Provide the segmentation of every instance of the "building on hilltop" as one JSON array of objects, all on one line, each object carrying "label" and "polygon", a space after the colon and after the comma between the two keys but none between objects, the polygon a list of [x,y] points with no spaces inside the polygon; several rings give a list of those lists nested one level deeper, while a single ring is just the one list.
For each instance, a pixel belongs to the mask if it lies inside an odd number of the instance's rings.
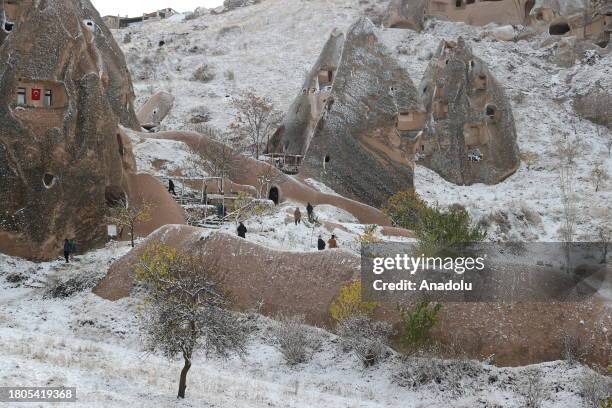
[{"label": "building on hilltop", "polygon": [[107,15],[102,18],[107,27],[111,29],[120,29],[128,27],[131,25],[147,21],[160,20],[165,19],[177,14],[177,11],[171,8],[165,8],[149,13],[145,13],[141,16],[135,17],[124,17]]}]

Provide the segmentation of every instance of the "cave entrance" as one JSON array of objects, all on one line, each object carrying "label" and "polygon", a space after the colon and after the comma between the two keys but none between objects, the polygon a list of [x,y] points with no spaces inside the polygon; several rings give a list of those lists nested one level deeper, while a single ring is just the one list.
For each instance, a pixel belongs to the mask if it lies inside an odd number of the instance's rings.
[{"label": "cave entrance", "polygon": [[45,173],[43,177],[43,184],[45,188],[49,189],[53,187],[56,183],[57,179],[55,175],[49,173]]},{"label": "cave entrance", "polygon": [[268,196],[269,200],[273,201],[275,205],[278,205],[280,196],[279,191],[277,187],[272,187],[269,191],[269,192]]},{"label": "cave entrance", "polygon": [[569,32],[571,29],[568,23],[566,22],[558,22],[560,23],[551,24],[549,28],[549,34],[552,35],[563,35]]},{"label": "cave entrance", "polygon": [[107,186],[105,190],[105,197],[106,205],[111,208],[123,206],[127,208],[128,204],[127,196],[121,187],[117,186]]}]

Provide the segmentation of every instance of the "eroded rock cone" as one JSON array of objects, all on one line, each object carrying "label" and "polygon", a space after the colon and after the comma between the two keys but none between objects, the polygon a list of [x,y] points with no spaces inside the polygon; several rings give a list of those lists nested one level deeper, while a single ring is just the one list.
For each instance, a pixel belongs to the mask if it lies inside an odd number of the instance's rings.
[{"label": "eroded rock cone", "polygon": [[393,193],[413,188],[414,157],[419,133],[424,125],[425,113],[412,80],[377,37],[373,24],[366,18],[361,18],[348,31],[345,39],[340,33],[334,32],[306,81],[301,93],[292,106],[280,129],[273,138],[269,151],[273,152],[283,171],[294,167],[286,161],[293,160],[301,177],[310,177],[321,181],[343,195],[380,208]]},{"label": "eroded rock cone", "polygon": [[470,185],[475,183],[496,184],[514,173],[520,165],[519,153],[514,118],[509,101],[502,87],[482,60],[474,56],[471,49],[460,37],[457,42],[443,42],[426,70],[420,89],[428,111],[428,125],[419,143],[417,156],[421,163],[435,171],[448,181],[461,185]]},{"label": "eroded rock cone", "polygon": [[74,238],[82,250],[106,240],[105,210],[107,206],[129,197],[127,176],[135,170],[128,139],[119,131],[119,124],[138,130],[139,124],[132,105],[134,93],[123,55],[97,12],[88,0],[60,0],[7,2],[0,0],[6,20],[13,23],[12,29],[0,38],[0,251],[32,258],[46,259],[56,256],[65,238]]}]

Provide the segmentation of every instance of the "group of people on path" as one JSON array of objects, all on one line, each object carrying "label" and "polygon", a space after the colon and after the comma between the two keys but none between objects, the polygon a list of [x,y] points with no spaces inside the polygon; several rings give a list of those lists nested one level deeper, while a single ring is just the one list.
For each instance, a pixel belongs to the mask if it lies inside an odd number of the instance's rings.
[{"label": "group of people on path", "polygon": [[[332,235],[330,239],[326,243],[323,239],[321,235],[319,235],[317,245],[319,251],[325,250],[326,248],[333,249],[338,248],[338,244],[336,235]],[[243,222],[240,222],[237,228],[237,235],[241,238],[246,239],[246,234],[248,231],[246,227]],[[306,208],[308,219],[310,223],[314,222],[314,208],[312,204],[308,201]],[[294,222],[297,227],[302,221],[302,213],[299,207],[296,207],[294,213]]]},{"label": "group of people on path", "polygon": [[[308,202],[306,208],[307,214],[309,222],[314,222],[314,208],[310,202]],[[302,222],[302,212],[301,212],[299,207],[296,207],[295,211],[294,212],[294,220],[296,226]]]},{"label": "group of people on path", "polygon": [[334,235],[330,236],[332,237],[327,241],[327,245],[326,243],[323,239],[321,235],[320,234],[318,238],[318,242],[317,246],[319,251],[322,251],[326,249],[327,246],[330,249],[334,249],[338,248],[337,237]]}]

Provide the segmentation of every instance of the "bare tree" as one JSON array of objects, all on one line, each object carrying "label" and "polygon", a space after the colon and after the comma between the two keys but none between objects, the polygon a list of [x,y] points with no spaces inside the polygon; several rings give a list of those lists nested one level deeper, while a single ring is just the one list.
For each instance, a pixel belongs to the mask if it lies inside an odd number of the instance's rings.
[{"label": "bare tree", "polygon": [[559,176],[561,195],[563,207],[563,224],[561,229],[564,242],[573,242],[575,234],[575,226],[577,217],[576,198],[574,188],[574,181],[575,175],[573,166],[566,165],[559,168]]},{"label": "bare tree", "polygon": [[249,141],[253,148],[254,157],[258,160],[263,143],[268,143],[271,135],[279,125],[281,118],[281,114],[276,110],[272,101],[268,98],[256,95],[253,90],[247,90],[241,94],[241,96],[233,100],[233,105],[237,110],[235,122],[230,125],[230,129],[235,130],[243,138]]},{"label": "bare tree", "polygon": [[525,406],[531,408],[541,408],[543,402],[547,399],[546,390],[544,385],[541,379],[542,374],[537,372],[537,370],[533,370],[527,374],[527,383],[525,391]]},{"label": "bare tree", "polygon": [[284,358],[288,365],[295,365],[309,361],[314,353],[320,348],[321,342],[314,334],[312,329],[305,325],[304,316],[299,315],[294,317],[282,316],[277,317],[278,322],[273,331],[272,339],[277,349],[282,353]]},{"label": "bare tree", "polygon": [[227,357],[231,352],[244,353],[249,330],[245,322],[228,310],[230,303],[226,293],[221,289],[220,281],[213,271],[213,267],[205,267],[202,259],[166,246],[159,244],[147,249],[136,267],[136,279],[148,289],[141,315],[141,328],[145,335],[147,350],[152,351],[161,351],[166,357],[171,358],[182,355],[184,362],[179,381],[178,398],[185,398],[185,391],[187,387],[187,376],[195,352],[199,350]]},{"label": "bare tree", "polygon": [[235,177],[239,167],[240,154],[227,144],[229,135],[221,133],[213,128],[207,127],[205,135],[213,141],[206,143],[200,143],[196,146],[192,148],[194,154],[188,159],[188,163],[194,173],[199,175],[206,174],[211,177],[220,177],[222,181],[221,189],[224,190],[224,185],[225,179],[231,179]]},{"label": "bare tree", "polygon": [[352,351],[359,359],[363,363],[364,367],[369,367],[375,365],[383,359],[389,353],[389,338],[393,333],[392,326],[386,322],[375,321],[368,317],[364,316],[350,317],[338,323],[338,334],[341,339],[341,343],[345,349]]},{"label": "bare tree", "polygon": [[562,166],[565,165],[573,165],[577,157],[583,152],[583,142],[579,137],[576,130],[575,125],[573,125],[574,131],[572,137],[567,133],[563,133],[555,142],[555,155],[560,161]]},{"label": "bare tree", "polygon": [[591,180],[595,188],[595,192],[598,192],[603,183],[609,179],[609,175],[601,162],[595,164],[593,169],[590,174]]},{"label": "bare tree", "polygon": [[127,199],[123,199],[116,203],[109,211],[107,218],[108,223],[119,227],[121,232],[127,227],[130,238],[132,249],[135,245],[135,227],[138,223],[150,221],[151,215],[152,204],[142,199],[138,200],[138,202],[134,204],[127,201]]}]

